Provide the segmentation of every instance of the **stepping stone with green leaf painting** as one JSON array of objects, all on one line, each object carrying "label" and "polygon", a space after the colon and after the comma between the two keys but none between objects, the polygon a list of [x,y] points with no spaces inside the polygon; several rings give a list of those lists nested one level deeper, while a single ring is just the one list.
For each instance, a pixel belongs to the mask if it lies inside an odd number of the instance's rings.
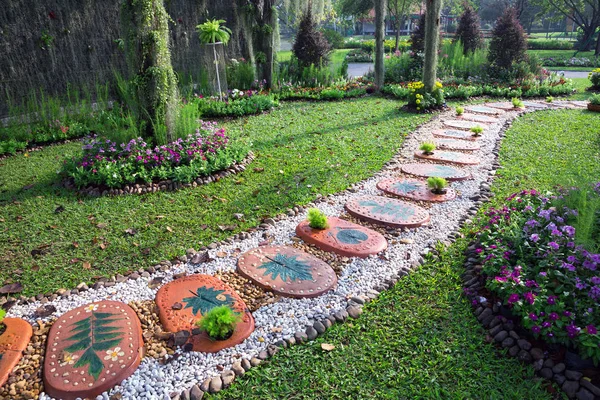
[{"label": "stepping stone with green leaf painting", "polygon": [[158,307],[160,320],[165,330],[169,332],[189,331],[190,332],[196,328],[196,323],[214,307],[227,306],[242,316],[241,321],[236,327],[231,337],[224,340],[213,340],[204,332],[190,335],[187,345],[194,351],[214,353],[226,348],[242,343],[254,330],[254,320],[246,305],[239,295],[228,285],[216,277],[208,275],[197,274],[184,277],[168,283],[160,288],[157,293],[155,301]]},{"label": "stepping stone with green leaf painting", "polygon": [[484,131],[488,129],[488,125],[482,124],[482,123],[463,120],[457,119],[453,119],[455,120],[446,120],[442,122],[445,127],[464,130],[469,130],[472,128],[479,126],[484,129]]},{"label": "stepping stone with green leaf painting", "polygon": [[472,121],[472,122],[485,123],[491,124],[496,123],[499,121],[498,119],[490,116],[474,114],[466,113],[459,117],[458,118],[459,120]]},{"label": "stepping stone with green leaf painting", "polygon": [[529,101],[523,101],[523,105],[528,108],[534,108],[532,109],[542,110],[546,109],[550,107],[550,103],[547,104]]},{"label": "stepping stone with green leaf painting", "polygon": [[477,136],[473,135],[473,133],[469,131],[460,130],[442,129],[432,131],[432,135],[437,138],[442,138],[462,140],[475,141],[477,140]]},{"label": "stepping stone with green leaf painting", "polygon": [[416,201],[439,202],[443,202],[451,200],[456,197],[456,192],[451,188],[447,188],[446,194],[435,194],[427,187],[427,182],[422,180],[409,178],[391,178],[389,179],[385,179],[377,183],[377,188],[388,194]]},{"label": "stepping stone with green leaf painting", "polygon": [[243,254],[238,261],[237,272],[261,287],[283,296],[299,298],[308,297],[317,297],[335,287],[337,283],[337,277],[334,271],[327,263],[312,255],[290,246],[261,246]]},{"label": "stepping stone with green leaf painting", "polygon": [[490,107],[473,105],[475,106],[469,106],[465,108],[465,110],[470,112],[487,115],[500,115],[505,113],[505,111],[500,109]]},{"label": "stepping stone with green leaf painting", "polygon": [[435,162],[448,163],[462,165],[476,165],[480,163],[480,159],[472,155],[456,152],[439,150],[435,150],[432,154],[428,155],[419,150],[414,153],[415,158],[427,160]]},{"label": "stepping stone with green leaf painting", "polygon": [[44,383],[46,393],[53,397],[67,400],[79,398],[93,398],[117,385],[133,373],[141,361],[143,350],[143,343],[141,326],[136,314],[127,304],[113,301],[103,301],[75,308],[58,318],[49,331],[44,366]]},{"label": "stepping stone with green leaf painting", "polygon": [[474,141],[470,141],[453,139],[442,138],[438,138],[434,140],[437,148],[448,150],[473,151],[480,150],[480,145]]},{"label": "stepping stone with green leaf painting", "polygon": [[495,108],[506,111],[520,111],[524,109],[524,107],[522,108],[517,108],[511,103],[513,102],[494,102],[492,103],[485,103],[485,106],[493,108]]},{"label": "stepping stone with green leaf painting", "polygon": [[406,164],[402,165],[401,170],[402,172],[407,174],[425,178],[432,177],[439,177],[444,178],[449,181],[459,181],[472,178],[469,172],[459,168],[451,166],[431,164],[415,163],[411,164]]},{"label": "stepping stone with green leaf painting", "polygon": [[405,202],[400,200],[379,196],[361,196],[350,199],[345,205],[346,210],[353,216],[360,219],[377,224],[397,228],[415,228],[427,223],[430,219],[429,213],[424,209],[411,203]]}]

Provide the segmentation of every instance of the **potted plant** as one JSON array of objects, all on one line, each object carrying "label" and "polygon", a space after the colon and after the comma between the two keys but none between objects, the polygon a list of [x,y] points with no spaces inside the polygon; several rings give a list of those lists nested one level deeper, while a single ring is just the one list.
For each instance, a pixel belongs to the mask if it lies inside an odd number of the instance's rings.
[{"label": "potted plant", "polygon": [[461,106],[456,106],[455,110],[458,117],[462,116],[462,115],[464,112],[464,108]]},{"label": "potted plant", "polygon": [[237,325],[242,319],[241,314],[234,312],[228,305],[221,305],[223,306],[218,306],[211,309],[195,324],[201,329],[199,330],[206,332],[210,339],[214,341],[229,339],[233,334]]},{"label": "potted plant", "polygon": [[216,50],[216,45],[221,43],[226,46],[232,33],[230,29],[223,25],[227,21],[223,20],[215,20],[208,20],[204,23],[196,26],[201,43],[213,46],[214,61],[215,65],[217,81],[219,92],[219,97],[222,102],[222,96],[221,83],[219,74],[217,53]]},{"label": "potted plant", "polygon": [[476,137],[480,136],[483,132],[483,128],[479,125],[477,125],[473,127],[469,130],[474,134],[471,136],[476,136]]},{"label": "potted plant", "polygon": [[524,103],[519,99],[517,97],[513,97],[515,98],[512,98],[512,103],[514,108],[522,108],[524,107]]},{"label": "potted plant", "polygon": [[594,94],[589,98],[589,102],[587,106],[588,110],[596,112],[600,112],[600,94]]},{"label": "potted plant", "polygon": [[422,143],[419,149],[422,150],[424,155],[433,155],[436,148],[436,146],[434,143],[430,142],[426,142]]},{"label": "potted plant", "polygon": [[427,181],[427,184],[432,193],[436,194],[437,195],[443,195],[447,193],[447,187],[448,185],[446,179],[439,177],[429,177]]},{"label": "potted plant", "polygon": [[328,228],[328,224],[327,217],[323,212],[316,208],[311,208],[308,210],[308,214],[307,218],[309,222],[309,226],[314,229],[324,230]]}]

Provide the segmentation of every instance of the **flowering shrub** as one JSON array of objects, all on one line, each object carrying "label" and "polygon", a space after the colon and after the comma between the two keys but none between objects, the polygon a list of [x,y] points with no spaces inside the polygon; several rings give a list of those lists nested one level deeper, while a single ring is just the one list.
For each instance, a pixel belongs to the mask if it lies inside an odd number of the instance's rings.
[{"label": "flowering shrub", "polygon": [[408,105],[414,107],[419,111],[423,111],[444,106],[444,97],[441,82],[436,82],[435,86],[432,92],[426,91],[424,85],[420,80],[416,82],[412,82],[408,84],[409,93],[408,96]]},{"label": "flowering shrub", "polygon": [[171,179],[178,182],[190,183],[196,178],[228,167],[235,161],[240,161],[247,153],[247,148],[239,145],[231,146],[224,129],[218,129],[215,123],[203,122],[201,129],[186,138],[161,146],[151,147],[142,137],[119,145],[111,140],[100,138],[96,135],[84,138],[83,156],[66,160],[62,172],[64,176],[72,178],[77,187],[92,185],[114,188],[138,182],[147,182]]},{"label": "flowering shrub", "polygon": [[208,98],[198,97],[192,101],[197,103],[200,114],[204,117],[211,117],[242,116],[246,115],[257,114],[271,109],[278,106],[278,103],[272,95],[259,94],[259,93],[251,90],[245,91],[234,89],[225,101],[221,101],[217,98]]},{"label": "flowering shrub", "polygon": [[593,70],[588,74],[588,77],[591,82],[594,89],[600,89],[600,68],[597,68]]},{"label": "flowering shrub", "polygon": [[322,100],[334,100],[344,98],[350,98],[359,97],[364,95],[372,90],[372,84],[360,77],[355,79],[341,79],[328,86],[322,87],[303,87],[295,85],[290,82],[285,83],[280,83],[280,88],[279,99],[299,99]]},{"label": "flowering shrub", "polygon": [[487,277],[486,287],[502,299],[515,315],[521,317],[523,326],[535,336],[544,338],[548,342],[570,345],[579,349],[581,355],[598,363],[600,359],[600,339],[596,327],[600,322],[600,278],[598,271],[600,264],[600,254],[593,254],[575,242],[576,229],[569,224],[578,211],[561,206],[561,196],[546,198],[533,190],[511,195],[504,207],[490,210],[485,214],[483,227],[478,234],[480,246],[476,249],[483,261],[483,274]]},{"label": "flowering shrub", "polygon": [[543,66],[552,67],[598,67],[599,63],[598,59],[594,58],[592,59],[585,57],[543,57],[539,59]]}]

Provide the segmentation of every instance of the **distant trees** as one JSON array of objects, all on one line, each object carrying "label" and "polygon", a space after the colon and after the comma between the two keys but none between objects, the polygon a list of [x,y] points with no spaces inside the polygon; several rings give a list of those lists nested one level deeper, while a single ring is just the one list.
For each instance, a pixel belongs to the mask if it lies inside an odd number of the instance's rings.
[{"label": "distant trees", "polygon": [[295,56],[303,66],[326,64],[329,60],[329,55],[331,48],[328,42],[321,31],[317,30],[316,25],[313,19],[312,8],[309,4],[301,20],[299,27],[292,49]]},{"label": "distant trees", "polygon": [[455,36],[455,40],[458,40],[462,43],[464,55],[475,50],[483,45],[483,36],[481,30],[479,17],[471,5],[465,2],[463,8],[464,10],[460,18]]},{"label": "distant trees", "polygon": [[496,66],[502,69],[507,70],[511,68],[514,63],[518,63],[527,60],[527,42],[524,30],[517,18],[515,9],[511,7],[506,9],[497,21],[492,33],[492,37],[489,46],[488,60],[492,66]]}]

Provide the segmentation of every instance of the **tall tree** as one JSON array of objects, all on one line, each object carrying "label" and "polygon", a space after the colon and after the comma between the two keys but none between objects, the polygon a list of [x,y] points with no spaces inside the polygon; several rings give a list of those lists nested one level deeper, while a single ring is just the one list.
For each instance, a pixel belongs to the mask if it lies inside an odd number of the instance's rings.
[{"label": "tall tree", "polygon": [[400,31],[405,23],[406,15],[410,10],[411,6],[415,4],[415,0],[387,0],[387,11],[388,17],[394,27],[396,32],[395,37],[395,51],[399,49]]},{"label": "tall tree", "polygon": [[312,8],[309,4],[301,20],[298,31],[292,49],[293,53],[300,63],[304,66],[327,64],[329,60],[329,54],[332,49],[321,31],[317,30],[316,25],[313,19]]},{"label": "tall tree", "polygon": [[478,16],[470,4],[464,3],[463,7],[464,11],[460,17],[457,30],[454,38],[462,43],[464,54],[475,51],[476,49],[481,47],[483,43],[483,38],[480,26],[480,21]]},{"label": "tall tree", "polygon": [[492,32],[492,37],[489,45],[488,60],[492,65],[497,66],[505,70],[510,69],[514,63],[522,62],[527,60],[527,40],[523,28],[517,19],[516,10],[510,6],[499,18]]},{"label": "tall tree", "polygon": [[274,34],[276,27],[277,12],[275,6],[276,0],[254,0],[255,20],[256,24],[253,30],[255,37],[255,41],[257,53],[257,63],[259,66],[260,79],[264,80],[267,88],[271,88],[273,84],[273,78],[275,35]]},{"label": "tall tree", "polygon": [[179,97],[178,96],[177,79],[172,67],[169,40],[169,17],[165,9],[163,0],[124,0],[121,9],[121,21],[125,35],[125,45],[126,57],[131,76],[133,104],[131,104],[140,126],[142,135],[146,137],[153,137],[157,143],[163,144],[174,139]]},{"label": "tall tree", "polygon": [[425,48],[423,72],[423,81],[424,87],[427,92],[432,92],[435,85],[437,76],[436,75],[438,56],[438,51],[440,36],[439,32],[440,26],[440,16],[442,0],[426,0],[425,27]]},{"label": "tall tree", "polygon": [[376,43],[375,66],[375,85],[379,90],[383,86],[384,80],[384,51],[385,29],[385,18],[386,0],[375,0],[375,39]]}]

